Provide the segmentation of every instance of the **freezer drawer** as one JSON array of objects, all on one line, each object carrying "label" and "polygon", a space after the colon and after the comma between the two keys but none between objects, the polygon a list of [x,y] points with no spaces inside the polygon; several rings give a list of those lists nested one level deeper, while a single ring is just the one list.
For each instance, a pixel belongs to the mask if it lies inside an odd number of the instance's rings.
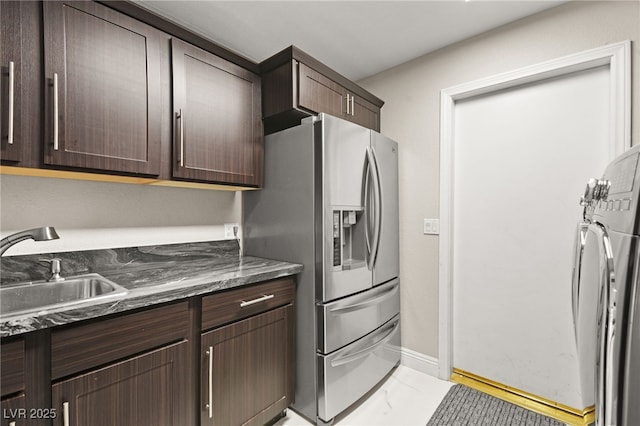
[{"label": "freezer drawer", "polygon": [[376,329],[400,312],[399,279],[395,279],[390,282],[367,291],[326,304],[317,304],[318,331],[317,335],[318,339],[317,348],[320,353],[327,354],[332,352],[362,337]]},{"label": "freezer drawer", "polygon": [[400,319],[398,314],[392,320],[368,335],[348,346],[329,355],[318,354],[318,417],[324,421],[329,421],[368,392],[400,362]]}]

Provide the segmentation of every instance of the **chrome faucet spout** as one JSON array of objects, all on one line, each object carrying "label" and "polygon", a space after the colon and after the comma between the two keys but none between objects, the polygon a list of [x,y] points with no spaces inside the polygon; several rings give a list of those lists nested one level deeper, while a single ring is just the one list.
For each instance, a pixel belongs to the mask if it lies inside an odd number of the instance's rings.
[{"label": "chrome faucet spout", "polygon": [[37,241],[47,241],[61,238],[59,236],[53,227],[41,227],[16,233],[8,236],[0,240],[0,256],[2,256],[9,248],[18,243],[25,240],[30,239]]}]

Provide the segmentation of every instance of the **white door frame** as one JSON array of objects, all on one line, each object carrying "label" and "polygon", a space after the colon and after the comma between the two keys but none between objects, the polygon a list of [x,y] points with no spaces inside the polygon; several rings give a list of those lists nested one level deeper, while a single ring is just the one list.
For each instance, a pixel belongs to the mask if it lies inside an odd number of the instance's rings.
[{"label": "white door frame", "polygon": [[462,100],[558,76],[606,65],[610,66],[610,124],[611,158],[620,154],[631,146],[631,42],[627,40],[568,56],[445,89],[441,91],[440,148],[440,226],[439,249],[439,377],[444,380],[449,380],[453,367],[453,352],[452,343],[453,317],[452,294],[453,229],[454,151],[454,113],[456,101]]}]

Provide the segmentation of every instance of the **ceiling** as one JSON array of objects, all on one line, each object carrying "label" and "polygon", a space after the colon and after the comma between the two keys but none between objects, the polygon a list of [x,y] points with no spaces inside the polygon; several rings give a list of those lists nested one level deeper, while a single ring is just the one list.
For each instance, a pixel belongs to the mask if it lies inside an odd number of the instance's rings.
[{"label": "ceiling", "polygon": [[565,2],[561,1],[529,1],[513,0],[491,1],[478,0],[406,1],[230,1],[154,0],[133,0],[139,5],[190,29],[194,32],[256,62],[260,62],[292,44],[329,66],[351,80],[359,80],[443,47]]}]

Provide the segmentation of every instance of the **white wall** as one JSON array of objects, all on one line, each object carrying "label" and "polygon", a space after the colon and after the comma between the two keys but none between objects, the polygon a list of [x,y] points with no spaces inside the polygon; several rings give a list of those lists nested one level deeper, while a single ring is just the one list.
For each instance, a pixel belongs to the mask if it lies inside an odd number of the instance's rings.
[{"label": "white wall", "polygon": [[399,142],[400,176],[400,246],[402,283],[401,302],[403,327],[402,332],[403,346],[413,351],[433,357],[438,357],[438,237],[422,235],[422,218],[437,218],[439,213],[439,114],[440,90],[449,87],[611,43],[629,39],[633,41],[632,85],[635,91],[632,100],[632,142],[638,143],[640,135],[640,99],[636,94],[640,85],[640,2],[607,1],[603,2],[572,2],[556,7],[422,57],[361,81],[362,86],[386,101],[382,111],[381,131]]},{"label": "white wall", "polygon": [[239,193],[233,192],[161,187],[141,185],[2,175],[0,179],[0,233],[2,237],[18,231],[43,226],[54,226],[61,237],[58,241],[42,242],[24,241],[8,250],[5,255],[11,255],[163,244],[224,239],[224,223],[241,223],[241,197]]}]

